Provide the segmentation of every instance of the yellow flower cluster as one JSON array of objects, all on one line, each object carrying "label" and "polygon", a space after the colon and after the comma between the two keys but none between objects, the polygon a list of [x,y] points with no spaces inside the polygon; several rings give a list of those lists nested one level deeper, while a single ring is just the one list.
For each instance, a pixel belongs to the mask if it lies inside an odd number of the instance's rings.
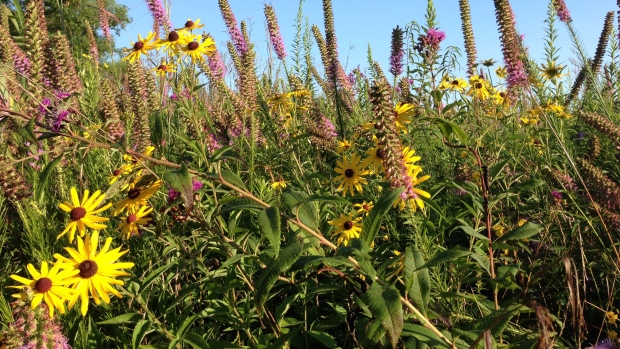
[{"label": "yellow flower cluster", "polygon": [[[192,30],[205,26],[199,23],[199,19],[195,22],[188,20],[185,27],[178,30],[170,31],[167,37],[163,39],[157,39],[155,33],[151,32],[144,38],[138,34],[138,40],[131,43],[131,48],[125,50],[130,52],[122,59],[131,62],[140,60],[142,55],[146,55],[150,51],[155,49],[160,50],[169,55],[181,59],[185,57],[190,57],[193,62],[204,61],[204,55],[212,55],[216,48],[214,40],[210,37],[204,37],[200,35],[192,33]],[[160,75],[175,71],[175,66],[170,63],[162,62],[162,64],[154,69]],[[187,23],[191,23],[188,27]]]}]

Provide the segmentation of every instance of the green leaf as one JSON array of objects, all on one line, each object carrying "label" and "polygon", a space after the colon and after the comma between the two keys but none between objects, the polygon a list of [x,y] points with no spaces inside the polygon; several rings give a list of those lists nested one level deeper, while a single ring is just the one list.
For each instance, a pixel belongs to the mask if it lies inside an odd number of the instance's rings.
[{"label": "green leaf", "polygon": [[35,200],[39,202],[42,200],[51,174],[60,162],[63,157],[58,157],[53,161],[47,164],[40,174],[35,186],[34,192]]},{"label": "green leaf", "polygon": [[444,137],[449,138],[453,133],[460,140],[463,145],[467,145],[468,141],[468,138],[466,134],[457,124],[447,120],[440,118],[423,118],[429,120],[436,126],[439,128],[441,132]]},{"label": "green leaf", "polygon": [[192,210],[194,197],[193,192],[193,186],[192,179],[186,166],[182,164],[180,169],[166,173],[163,177],[170,185],[173,189],[179,192],[182,199],[186,207],[186,212],[190,212]]},{"label": "green leaf", "polygon": [[39,149],[42,148],[34,132],[35,118],[31,118],[29,122],[22,128],[21,127],[18,131],[23,137],[32,142],[36,144]]},{"label": "green leaf", "polygon": [[223,170],[219,173],[221,174],[221,178],[225,180],[227,182],[235,186],[240,189],[246,189],[246,187],[242,179],[236,174],[230,171],[224,170]]},{"label": "green leaf", "polygon": [[444,348],[449,348],[445,342],[437,337],[432,331],[420,325],[407,323],[404,327],[402,334],[403,336],[416,338],[419,341],[433,347]]},{"label": "green leaf", "polygon": [[164,272],[171,267],[177,263],[173,261],[173,262],[158,268],[152,272],[145,278],[140,287],[140,290],[144,290],[158,277]]},{"label": "green leaf", "polygon": [[[460,226],[456,228],[453,231],[460,228],[461,229],[467,234],[478,239],[484,240],[488,241],[488,237],[485,236],[480,233],[469,226]],[[483,228],[478,229],[481,230],[485,228]]]},{"label": "green leaf", "polygon": [[259,212],[258,217],[258,223],[261,231],[269,242],[274,251],[276,259],[278,256],[280,247],[281,233],[281,224],[279,210],[277,207],[269,207]]},{"label": "green leaf", "polygon": [[[185,319],[177,331],[177,337],[183,339],[185,335],[185,334],[190,327],[198,318],[201,314],[199,313],[194,315],[193,315]],[[181,319],[177,320],[178,321]]]},{"label": "green leaf", "polygon": [[543,185],[547,183],[546,182],[542,180],[538,179],[531,179],[524,182],[519,183],[513,186],[508,189],[509,192],[521,192],[531,190],[538,187]]},{"label": "green leaf", "polygon": [[525,239],[537,234],[543,230],[543,226],[529,222],[528,222],[501,236],[493,242],[496,242],[494,243],[512,240],[516,240]]},{"label": "green leaf", "polygon": [[511,159],[507,159],[493,165],[489,170],[490,180],[492,182],[496,179],[498,175],[503,169],[506,165]]},{"label": "green leaf", "polygon": [[497,337],[502,334],[505,329],[508,325],[510,321],[510,319],[516,315],[520,312],[530,309],[521,304],[514,304],[503,309],[495,310],[491,312],[491,313],[476,321],[473,328],[480,331],[490,330],[493,337]]},{"label": "green leaf", "polygon": [[269,292],[276,282],[279,275],[289,269],[294,262],[301,256],[306,247],[302,244],[298,242],[294,242],[294,243],[284,248],[281,252],[278,258],[275,258],[262,272],[256,284],[256,288],[254,300],[257,308],[261,309],[268,297]]},{"label": "green leaf", "polygon": [[400,298],[400,294],[394,285],[390,285],[382,286],[377,283],[374,283],[367,292],[368,306],[371,311],[381,323],[383,327],[387,332],[388,336],[393,348],[396,348],[404,325],[403,311]]},{"label": "green leaf", "polygon": [[125,313],[127,314],[120,315],[107,320],[101,321],[102,322],[97,322],[98,325],[110,325],[114,324],[131,323],[135,323],[142,319],[144,317],[140,314],[134,313]]},{"label": "green leaf", "polygon": [[305,200],[308,196],[306,193],[300,192],[287,188],[282,194],[282,198],[287,206],[293,210],[297,209],[296,214],[301,222],[305,225],[314,230],[319,230],[317,222],[319,221],[318,214],[318,210],[315,202],[307,202],[299,206],[296,205],[301,201]]},{"label": "green leaf", "polygon": [[418,267],[418,270],[424,268],[430,268],[443,263],[462,257],[471,255],[473,253],[469,251],[454,249],[438,252],[431,260],[427,261],[427,263],[420,267]]},{"label": "green leaf", "polygon": [[424,260],[421,252],[417,248],[410,246],[405,249],[405,263],[404,268],[406,289],[412,301],[421,311],[425,316],[430,298],[431,285],[429,271],[427,268],[416,271],[417,267],[424,265]]},{"label": "green leaf", "polygon": [[320,342],[326,348],[336,348],[339,346],[334,338],[334,337],[325,332],[319,331],[308,331],[308,335],[309,334],[314,338]]},{"label": "green leaf", "polygon": [[353,204],[348,200],[341,196],[323,195],[311,195],[306,198],[302,200],[301,200],[296,204],[297,206],[307,202],[320,201],[324,202],[341,203],[349,205]]},{"label": "green leaf", "polygon": [[394,203],[399,197],[403,189],[397,189],[386,193],[385,193],[377,202],[364,219],[362,230],[360,236],[361,239],[365,240],[368,245],[371,245],[374,240],[376,235],[380,228],[383,218],[392,207]]},{"label": "green leaf", "polygon": [[156,113],[155,113],[152,119],[151,132],[151,142],[158,147],[160,146],[163,139],[164,128],[162,114],[158,112]]},{"label": "green leaf", "polygon": [[149,332],[152,322],[148,320],[140,320],[134,329],[132,337],[132,348],[135,349],[139,349],[140,344],[142,340],[148,331]]},{"label": "green leaf", "polygon": [[195,349],[209,349],[210,347],[208,343],[199,335],[195,333],[189,333],[183,337],[183,341],[189,344]]},{"label": "green leaf", "polygon": [[301,328],[297,327],[292,329],[287,333],[281,336],[272,343],[268,348],[271,349],[279,349],[285,347],[288,342],[299,332],[300,329]]}]

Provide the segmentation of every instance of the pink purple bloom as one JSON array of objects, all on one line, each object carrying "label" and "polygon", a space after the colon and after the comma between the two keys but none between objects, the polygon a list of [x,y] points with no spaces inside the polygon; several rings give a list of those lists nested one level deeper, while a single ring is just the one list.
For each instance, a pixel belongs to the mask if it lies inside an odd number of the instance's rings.
[{"label": "pink purple bloom", "polygon": [[20,49],[13,54],[14,63],[14,67],[17,72],[22,75],[27,75],[30,71],[32,63]]},{"label": "pink purple bloom", "polygon": [[571,21],[572,20],[568,9],[564,0],[554,0],[553,3],[557,13],[559,19],[563,22],[567,23]]},{"label": "pink purple bloom", "polygon": [[216,149],[220,149],[222,146],[219,142],[217,138],[212,134],[208,134],[207,137],[207,147],[208,151],[212,154]]},{"label": "pink purple bloom", "polygon": [[282,60],[286,57],[285,45],[282,37],[274,10],[272,6],[265,4],[264,10],[266,16],[270,40],[279,59]]},{"label": "pink purple bloom", "polygon": [[402,59],[404,55],[403,44],[403,30],[398,26],[392,30],[391,54],[390,57],[390,71],[395,77],[402,73],[403,69]]},{"label": "pink purple bloom", "polygon": [[208,63],[209,67],[216,78],[217,79],[223,79],[226,73],[226,67],[219,53],[219,51],[215,50],[213,55],[209,56],[208,57]]},{"label": "pink purple bloom", "polygon": [[153,17],[153,26],[157,33],[159,32],[159,28],[162,27],[168,28],[172,28],[172,25],[170,21],[167,13],[161,1],[162,0],[145,0]]},{"label": "pink purple bloom", "polygon": [[327,129],[327,135],[331,138],[336,138],[338,135],[337,131],[336,133],[336,129],[335,125],[327,118],[328,117],[322,116],[322,120],[325,128],[326,131]]},{"label": "pink purple bloom", "polygon": [[598,343],[591,347],[587,347],[586,349],[614,349],[615,347],[614,343],[613,341],[609,339],[606,339]]}]

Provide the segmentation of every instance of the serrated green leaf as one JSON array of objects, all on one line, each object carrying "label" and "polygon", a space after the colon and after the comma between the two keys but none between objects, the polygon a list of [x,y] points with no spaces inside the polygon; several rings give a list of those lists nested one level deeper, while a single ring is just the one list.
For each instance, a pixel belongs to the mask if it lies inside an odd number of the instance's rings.
[{"label": "serrated green leaf", "polygon": [[427,268],[416,271],[417,267],[424,265],[424,260],[421,252],[416,248],[410,246],[405,249],[405,257],[404,266],[406,289],[412,301],[421,311],[425,316],[430,298],[431,285],[429,271]]},{"label": "serrated green leaf", "polygon": [[114,324],[131,323],[136,323],[143,318],[143,316],[139,314],[135,313],[128,313],[126,314],[120,315],[107,320],[101,321],[102,322],[97,322],[98,325],[110,325]]},{"label": "serrated green leaf", "polygon": [[404,325],[403,311],[400,298],[400,294],[394,285],[390,285],[382,286],[377,283],[374,283],[366,293],[368,306],[371,311],[381,323],[383,327],[386,331],[393,348],[396,348]]},{"label": "serrated green leaf", "polygon": [[385,193],[377,202],[364,219],[362,230],[360,236],[368,245],[371,245],[374,240],[376,235],[380,228],[383,218],[391,208],[402,192],[401,188]]},{"label": "serrated green leaf", "polygon": [[302,204],[298,206],[297,204],[305,199],[309,196],[303,192],[299,192],[288,188],[282,193],[282,198],[286,205],[296,213],[302,223],[310,228],[314,230],[319,230],[317,222],[319,221],[318,216],[318,210],[315,202],[307,202]]},{"label": "serrated green leaf", "polygon": [[[183,339],[185,334],[190,327],[198,318],[201,314],[199,313],[186,318],[178,329],[176,334],[178,338],[182,338]],[[180,321],[180,318],[179,320],[176,321]]]},{"label": "serrated green leaf", "polygon": [[534,223],[528,222],[501,236],[493,242],[501,242],[505,241],[525,239],[535,235],[539,233],[539,232],[543,230],[543,226]]},{"label": "serrated green leaf", "polygon": [[222,178],[227,182],[231,184],[240,189],[246,190],[246,187],[242,179],[236,174],[230,171],[224,170],[223,169],[220,173]]},{"label": "serrated green leaf", "polygon": [[419,269],[417,270],[425,268],[430,268],[443,263],[462,257],[471,255],[473,252],[461,250],[452,249],[444,251],[438,253],[426,263],[422,266],[417,268]]},{"label": "serrated green leaf", "polygon": [[279,275],[289,269],[292,265],[301,255],[305,249],[304,245],[298,242],[294,242],[294,243],[284,248],[281,252],[278,258],[274,259],[261,273],[260,277],[256,283],[256,287],[254,299],[256,307],[260,309],[266,301],[270,290],[276,282]]},{"label": "serrated green leaf", "polygon": [[148,320],[140,320],[136,325],[133,332],[132,337],[132,348],[135,349],[139,349],[140,344],[142,340],[148,331],[149,332],[152,322]]},{"label": "serrated green leaf", "polygon": [[193,186],[192,179],[189,172],[188,168],[183,163],[180,169],[166,173],[163,177],[170,185],[173,189],[179,192],[188,213],[192,210],[193,206],[194,197],[193,192]]},{"label": "serrated green leaf", "polygon": [[492,311],[491,313],[478,320],[474,322],[474,329],[481,331],[490,330],[493,337],[496,337],[503,333],[504,329],[508,326],[510,319],[519,313],[519,312],[529,310],[526,306],[519,304],[514,304],[502,309]]},{"label": "serrated green leaf", "polygon": [[274,251],[276,259],[278,256],[280,247],[281,235],[281,223],[280,216],[278,208],[273,206],[263,210],[259,212],[258,217],[258,223],[261,231],[265,237],[269,242]]},{"label": "serrated green leaf", "polygon": [[53,171],[61,161],[62,157],[58,157],[53,161],[47,164],[40,174],[36,183],[34,192],[35,200],[39,202],[42,200],[50,177]]}]

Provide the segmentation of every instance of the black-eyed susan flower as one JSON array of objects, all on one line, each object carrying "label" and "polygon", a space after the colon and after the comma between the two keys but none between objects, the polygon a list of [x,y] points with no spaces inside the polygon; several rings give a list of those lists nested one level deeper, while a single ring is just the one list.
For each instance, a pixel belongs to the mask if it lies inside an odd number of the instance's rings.
[{"label": "black-eyed susan flower", "polygon": [[415,115],[415,105],[408,103],[398,103],[394,109],[395,117],[395,123],[398,128],[402,132],[406,134],[408,133],[407,127],[406,125],[412,121],[411,117]]},{"label": "black-eyed susan flower", "polygon": [[183,30],[190,31],[204,27],[204,24],[200,24],[200,19],[195,20],[197,21],[192,21],[192,20],[188,18],[189,19],[185,22],[184,27],[179,30]]},{"label": "black-eyed susan flower", "polygon": [[[30,288],[34,294],[30,305],[32,309],[36,308],[41,302],[45,302],[49,310],[50,317],[53,317],[55,308],[59,310],[62,315],[65,311],[64,302],[72,298],[74,294],[73,290],[65,286],[68,279],[74,276],[79,272],[72,270],[60,270],[60,262],[56,262],[50,270],[47,262],[42,262],[40,272],[36,270],[32,264],[27,264],[27,269],[33,279],[29,279],[16,275],[11,275],[10,278],[24,285],[9,287],[21,289]],[[17,298],[22,298],[21,293],[12,295]]]},{"label": "black-eyed susan flower", "polygon": [[337,141],[337,145],[336,150],[337,153],[341,153],[346,151],[350,149],[353,145],[351,142],[346,139],[341,140],[343,141]]},{"label": "black-eyed susan flower", "polygon": [[470,87],[467,94],[479,100],[483,101],[489,98],[491,94],[489,90],[488,82],[484,80],[477,75],[475,75],[470,78]]},{"label": "black-eyed susan flower", "polygon": [[[130,165],[132,170],[139,165],[140,160],[132,155],[128,154],[126,154],[122,156],[124,157],[123,158],[129,166]],[[151,146],[147,146],[142,154],[142,155],[147,156],[151,156],[155,149],[155,147]]]},{"label": "black-eyed susan flower", "polygon": [[460,78],[450,78],[442,80],[442,81],[439,87],[440,89],[444,90],[448,90],[458,92],[462,92],[468,85],[466,81],[464,79]]},{"label": "black-eyed susan flower", "polygon": [[420,166],[414,164],[422,158],[419,156],[415,156],[415,150],[407,146],[403,148],[403,161],[405,164],[409,173],[413,173],[416,169],[420,168]]},{"label": "black-eyed susan flower", "polygon": [[186,33],[182,31],[171,31],[165,39],[160,39],[155,43],[155,47],[159,50],[172,55],[177,55],[181,51],[182,47],[192,40],[192,37]]},{"label": "black-eyed susan flower", "polygon": [[611,325],[615,325],[617,320],[618,320],[618,315],[612,311],[608,311],[610,312],[606,312],[606,317],[607,323]]},{"label": "black-eyed susan flower", "polygon": [[142,206],[139,210],[135,211],[129,211],[129,214],[125,218],[119,228],[122,229],[121,234],[126,241],[133,235],[138,235],[140,231],[140,225],[146,225],[153,219],[148,216],[153,209],[146,206]]},{"label": "black-eyed susan flower", "polygon": [[150,31],[146,38],[142,38],[142,36],[138,34],[138,41],[134,43],[131,43],[132,47],[130,53],[123,59],[132,63],[137,60],[140,60],[141,54],[147,54],[148,51],[153,49],[157,46],[152,42],[156,34]]},{"label": "black-eyed susan flower", "polygon": [[284,179],[280,179],[278,180],[273,182],[271,186],[274,189],[279,189],[281,190],[287,187],[287,181],[283,180]]},{"label": "black-eyed susan flower", "polygon": [[360,214],[365,216],[373,209],[374,205],[372,201],[363,201],[362,203],[354,204],[353,207],[357,209],[356,214]]},{"label": "black-eyed susan flower", "polygon": [[507,75],[507,72],[505,67],[500,66],[499,65],[495,71],[495,72],[498,78],[503,79],[505,79]]},{"label": "black-eyed susan flower", "polygon": [[363,190],[360,184],[367,184],[367,181],[362,177],[369,173],[364,169],[364,165],[361,161],[361,157],[355,153],[349,158],[343,158],[343,161],[338,160],[336,169],[334,170],[340,175],[334,178],[334,182],[340,182],[337,191],[342,191],[344,197],[348,190],[351,195],[354,195],[354,189],[361,193]]},{"label": "black-eyed susan flower", "polygon": [[193,40],[189,40],[181,49],[184,54],[185,55],[191,58],[194,63],[198,61],[204,61],[204,55],[209,56],[213,54],[216,48],[215,43],[212,38],[208,37],[201,42],[196,41],[201,37],[199,36],[194,36]]},{"label": "black-eyed susan flower", "polygon": [[556,61],[548,61],[546,65],[545,64],[541,64],[541,68],[539,68],[541,74],[545,79],[549,80],[553,80],[557,78],[561,78],[567,74],[562,74],[562,70],[563,71],[565,67],[560,65],[556,65]]},{"label": "black-eyed susan flower", "polygon": [[115,216],[121,213],[126,209],[129,211],[135,210],[140,207],[146,205],[148,199],[156,193],[160,188],[162,184],[162,180],[158,180],[146,187],[134,187],[128,190],[126,198],[114,204],[115,208],[112,214]]},{"label": "black-eyed susan flower", "polygon": [[368,170],[376,174],[384,173],[385,171],[384,159],[386,155],[386,151],[383,145],[376,143],[376,146],[367,150],[366,153],[368,157],[364,159],[363,164],[364,166],[368,166]]},{"label": "black-eyed susan flower", "polygon": [[360,237],[360,233],[362,229],[362,226],[360,222],[362,218],[353,218],[353,214],[344,215],[343,213],[338,219],[327,222],[331,225],[336,227],[336,229],[332,235],[337,236],[337,245],[344,243],[345,246],[347,246],[351,239]]},{"label": "black-eyed susan flower", "polygon": [[156,73],[157,76],[165,77],[167,74],[176,72],[176,67],[174,64],[167,62],[163,61],[159,66],[151,69]]},{"label": "black-eyed susan flower", "polygon": [[106,303],[110,302],[110,293],[120,298],[123,297],[112,285],[124,285],[123,281],[115,278],[123,276],[131,275],[122,270],[134,267],[134,263],[126,262],[121,263],[115,262],[129,250],[120,251],[121,247],[109,251],[112,240],[109,236],[105,241],[104,245],[97,254],[97,250],[99,239],[99,235],[96,230],[92,235],[87,235],[85,241],[78,237],[77,246],[77,250],[67,247],[64,250],[70,255],[70,259],[58,254],[53,255],[57,260],[63,262],[60,267],[75,272],[74,276],[67,280],[74,292],[67,307],[71,309],[78,299],[81,299],[81,313],[85,316],[88,309],[89,293],[93,298],[94,303],[99,305],[102,299]]},{"label": "black-eyed susan flower", "polygon": [[84,236],[86,227],[95,230],[100,230],[106,228],[106,225],[100,223],[110,220],[108,218],[96,216],[97,214],[111,207],[111,202],[99,208],[99,206],[105,198],[105,194],[101,194],[99,190],[89,197],[89,190],[85,190],[82,200],[80,200],[76,189],[73,186],[70,191],[72,203],[66,202],[59,204],[59,208],[70,214],[69,221],[66,227],[57,237],[58,239],[69,232],[69,243],[73,242],[76,230],[77,230],[80,236]]},{"label": "black-eyed susan flower", "polygon": [[117,181],[124,175],[126,175],[132,172],[132,168],[131,165],[126,164],[122,164],[121,167],[113,171],[109,177],[108,175],[109,185],[113,184]]}]

